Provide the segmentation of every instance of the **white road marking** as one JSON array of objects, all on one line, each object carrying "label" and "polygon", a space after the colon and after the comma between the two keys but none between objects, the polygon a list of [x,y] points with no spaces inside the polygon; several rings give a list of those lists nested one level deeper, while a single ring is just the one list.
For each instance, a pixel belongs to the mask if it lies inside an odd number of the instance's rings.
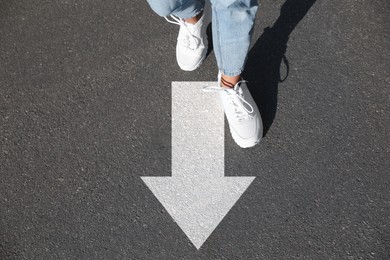
[{"label": "white road marking", "polygon": [[255,177],[224,177],[224,112],[217,93],[206,93],[201,90],[205,85],[216,85],[216,82],[172,82],[172,177],[141,177],[145,183],[188,237],[198,250],[249,186]]}]

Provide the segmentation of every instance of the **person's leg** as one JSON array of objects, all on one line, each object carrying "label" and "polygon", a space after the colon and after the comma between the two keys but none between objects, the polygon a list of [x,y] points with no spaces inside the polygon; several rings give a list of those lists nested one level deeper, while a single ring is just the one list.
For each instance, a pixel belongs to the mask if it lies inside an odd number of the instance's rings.
[{"label": "person's leg", "polygon": [[204,6],[204,0],[147,0],[152,10],[160,16],[165,17],[170,15],[174,15],[185,20],[189,19],[194,18],[199,15],[202,11]]},{"label": "person's leg", "polygon": [[210,6],[205,4],[205,0],[148,0],[150,6],[157,14],[164,17],[169,22],[180,26],[178,37],[177,39],[176,52],[177,63],[182,70],[188,71],[192,71],[198,68],[207,55],[208,41],[206,31],[207,27],[211,20],[211,13]]},{"label": "person's leg", "polygon": [[231,87],[241,80],[241,74],[243,70],[249,49],[256,13],[258,8],[258,4],[257,0],[211,0],[213,13],[212,22],[213,40],[214,50],[219,69],[222,75],[222,79],[221,80],[223,85]]},{"label": "person's leg", "polygon": [[246,82],[241,79],[241,74],[243,70],[248,52],[256,14],[258,7],[257,0],[211,0],[212,4],[213,16],[212,22],[213,26],[213,32],[214,50],[218,65],[219,71],[218,80],[219,86],[205,88],[206,91],[215,91],[219,92],[221,101],[228,121],[231,134],[236,143],[243,148],[251,147],[260,142],[263,130],[261,117],[258,108],[251,95],[247,86]]}]

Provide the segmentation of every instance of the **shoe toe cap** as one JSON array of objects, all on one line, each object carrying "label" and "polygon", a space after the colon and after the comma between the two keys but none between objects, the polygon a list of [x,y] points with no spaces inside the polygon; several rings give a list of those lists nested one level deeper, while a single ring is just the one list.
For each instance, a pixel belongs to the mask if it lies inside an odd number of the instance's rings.
[{"label": "shoe toe cap", "polygon": [[177,52],[177,62],[181,69],[190,71],[195,69],[198,67],[205,57],[205,56],[202,50],[192,52],[181,51],[180,48]]},{"label": "shoe toe cap", "polygon": [[235,141],[239,146],[244,148],[251,147],[257,144],[260,140],[263,132],[262,127],[261,119],[257,117],[255,117],[250,121],[243,124],[237,125],[236,125],[230,129],[231,131],[232,136]]}]

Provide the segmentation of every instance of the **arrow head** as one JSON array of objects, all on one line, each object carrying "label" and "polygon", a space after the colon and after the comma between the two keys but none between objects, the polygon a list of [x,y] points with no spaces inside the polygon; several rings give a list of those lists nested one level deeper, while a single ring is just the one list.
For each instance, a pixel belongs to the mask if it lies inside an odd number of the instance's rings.
[{"label": "arrow head", "polygon": [[160,177],[141,177],[142,179],[191,241],[198,250],[233,206],[251,183],[255,177],[232,177],[204,178]]}]

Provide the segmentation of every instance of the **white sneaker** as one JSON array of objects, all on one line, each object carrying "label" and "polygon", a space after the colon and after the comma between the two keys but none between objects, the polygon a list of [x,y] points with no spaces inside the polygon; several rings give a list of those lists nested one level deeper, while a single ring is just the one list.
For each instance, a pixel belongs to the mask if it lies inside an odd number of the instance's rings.
[{"label": "white sneaker", "polygon": [[205,87],[203,91],[218,92],[223,105],[226,117],[227,117],[231,134],[234,140],[240,147],[245,148],[252,147],[259,143],[262,137],[263,131],[262,119],[257,106],[252,97],[248,89],[245,81],[238,82],[233,88],[223,87],[221,84],[220,74],[218,77],[218,87]]},{"label": "white sneaker", "polygon": [[207,53],[208,47],[208,41],[206,32],[207,28],[211,21],[211,8],[209,2],[210,1],[206,1],[202,16],[199,21],[195,24],[186,23],[183,19],[171,15],[172,20],[165,18],[168,22],[175,24],[180,25],[180,28],[177,40],[176,50],[176,54],[177,62],[179,66],[182,70],[188,71],[192,71],[199,67],[199,66],[205,58]]}]

